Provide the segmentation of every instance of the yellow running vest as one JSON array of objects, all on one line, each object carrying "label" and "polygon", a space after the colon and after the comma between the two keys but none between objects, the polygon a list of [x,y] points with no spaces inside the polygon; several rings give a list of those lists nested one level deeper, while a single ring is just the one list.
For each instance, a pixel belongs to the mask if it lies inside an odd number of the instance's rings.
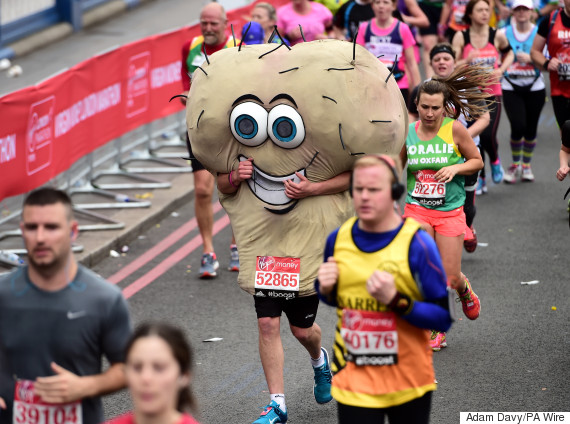
[{"label": "yellow running vest", "polygon": [[397,290],[415,301],[421,301],[422,297],[409,268],[408,252],[413,237],[420,227],[416,221],[408,218],[394,239],[384,249],[371,253],[362,252],[353,242],[351,231],[356,222],[356,218],[352,218],[340,226],[334,248],[334,257],[339,267],[339,276],[337,286],[338,317],[334,349],[332,395],[338,402],[352,406],[372,408],[385,408],[406,403],[436,389],[431,350],[429,346],[429,330],[413,326],[372,297],[366,289],[366,281],[375,270],[384,270],[394,275]]}]

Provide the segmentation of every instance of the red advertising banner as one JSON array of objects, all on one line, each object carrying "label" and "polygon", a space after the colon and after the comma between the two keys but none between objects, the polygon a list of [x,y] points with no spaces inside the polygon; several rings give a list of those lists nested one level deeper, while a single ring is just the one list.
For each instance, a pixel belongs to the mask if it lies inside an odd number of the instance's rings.
[{"label": "red advertising banner", "polygon": [[[110,141],[140,126],[180,111],[183,107],[179,101],[168,102],[171,97],[182,92],[181,73],[181,48],[184,42],[200,33],[199,25],[195,25],[168,33],[151,36],[87,60],[37,85],[14,92],[0,98],[0,199],[25,193],[43,184],[68,169],[74,162]],[[253,4],[245,7],[228,12],[228,25],[233,24],[238,39]]]}]

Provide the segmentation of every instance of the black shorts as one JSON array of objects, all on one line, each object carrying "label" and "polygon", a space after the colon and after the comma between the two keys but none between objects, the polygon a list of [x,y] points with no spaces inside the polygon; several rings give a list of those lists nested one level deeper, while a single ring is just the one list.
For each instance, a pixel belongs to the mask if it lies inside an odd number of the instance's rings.
[{"label": "black shorts", "polygon": [[205,168],[194,156],[192,152],[191,144],[190,143],[188,134],[186,134],[186,141],[190,160],[192,169],[192,173],[200,170],[204,170]]},{"label": "black shorts", "polygon": [[290,300],[279,299],[267,297],[260,297],[254,296],[254,300],[257,318],[272,317],[280,317],[284,311],[290,324],[296,327],[303,328],[310,328],[313,324],[315,320],[319,303],[318,295],[315,295],[294,298]]},{"label": "black shorts", "polygon": [[437,25],[440,21],[442,11],[442,7],[438,7],[425,2],[418,2],[421,9],[426,15],[429,21],[429,26],[425,28],[419,28],[420,35],[424,36],[427,35],[437,35]]}]

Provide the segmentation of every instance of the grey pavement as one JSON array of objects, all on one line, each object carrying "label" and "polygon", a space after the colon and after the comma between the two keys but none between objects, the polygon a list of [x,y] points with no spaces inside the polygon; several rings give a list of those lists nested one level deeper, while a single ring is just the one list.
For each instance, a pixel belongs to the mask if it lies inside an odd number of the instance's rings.
[{"label": "grey pavement", "polygon": [[[568,217],[562,197],[569,184],[554,180],[560,137],[553,118],[551,103],[546,103],[539,127],[538,143],[533,161],[536,183],[490,185],[488,194],[477,199],[478,214],[475,223],[481,244],[473,255],[464,253],[463,268],[482,300],[482,315],[475,323],[464,319],[457,321],[448,336],[449,347],[433,356],[439,387],[433,398],[432,423],[459,423],[459,411],[568,411],[570,404],[568,392],[570,338],[568,288]],[[217,279],[205,282],[196,277],[201,251],[199,246],[168,268],[162,276],[129,298],[129,307],[135,323],[150,319],[167,320],[184,328],[194,346],[196,365],[193,387],[198,399],[200,419],[204,424],[252,422],[269,398],[258,358],[256,325],[252,299],[238,288],[235,274],[223,270]],[[0,73],[0,91],[5,93],[27,86],[110,47],[195,21],[202,2],[184,0],[155,0],[108,21],[66,38],[16,60],[25,70],[19,79],[10,79]],[[125,230],[81,233],[79,241],[86,249],[78,258],[108,279],[169,235],[175,233],[193,217],[191,174],[168,175],[174,186],[170,189],[149,191],[153,205],[148,209],[128,209],[112,211],[111,216],[128,224]],[[286,356],[286,393],[291,423],[328,424],[335,421],[335,403],[317,407],[311,395],[312,381],[308,357],[284,324],[282,331]],[[197,234],[196,228],[170,248],[146,263],[118,284],[122,290],[149,274]],[[323,330],[323,346],[332,346],[336,313],[332,308],[321,305],[317,321]],[[112,417],[132,407],[125,391],[105,398],[106,417]],[[230,229],[226,226],[213,240],[223,269],[228,264]],[[510,162],[508,121],[504,113],[499,128],[500,150],[505,168]],[[130,250],[118,259],[109,257],[109,249],[119,249],[125,244]],[[221,342],[205,343],[211,337],[223,338]],[[536,285],[520,285],[531,280],[540,280]],[[221,210],[215,217],[220,220],[223,214]]]}]

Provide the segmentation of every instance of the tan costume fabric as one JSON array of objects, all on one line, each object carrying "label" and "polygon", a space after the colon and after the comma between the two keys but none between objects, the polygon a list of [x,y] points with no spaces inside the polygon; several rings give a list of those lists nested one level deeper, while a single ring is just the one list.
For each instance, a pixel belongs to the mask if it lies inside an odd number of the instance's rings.
[{"label": "tan costume fabric", "polygon": [[351,169],[353,162],[362,154],[377,153],[398,154],[405,141],[407,126],[407,110],[394,78],[388,78],[389,72],[383,64],[363,47],[356,45],[353,61],[353,44],[336,40],[322,40],[295,45],[289,51],[285,45],[268,44],[237,47],[222,50],[209,57],[210,63],[195,71],[187,104],[187,124],[193,154],[214,175],[237,169],[240,160],[253,157],[254,177],[240,185],[237,193],[230,195],[219,194],[221,202],[230,218],[240,255],[239,285],[253,295],[257,256],[267,256],[300,258],[300,297],[314,294],[313,285],[322,256],[327,235],[351,216],[353,212],[348,192],[331,195],[315,196],[296,200],[285,197],[283,181],[287,179],[299,180],[294,173],[298,171],[314,182],[324,181]]}]

